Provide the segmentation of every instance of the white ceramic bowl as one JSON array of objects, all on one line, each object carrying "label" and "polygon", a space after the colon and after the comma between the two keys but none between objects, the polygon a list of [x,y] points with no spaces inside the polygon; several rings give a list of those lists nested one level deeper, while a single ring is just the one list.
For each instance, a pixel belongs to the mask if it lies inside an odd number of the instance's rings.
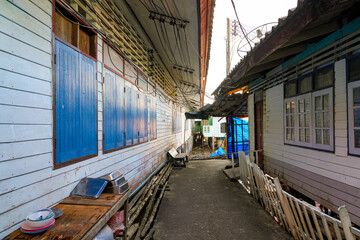
[{"label": "white ceramic bowl", "polygon": [[32,213],[33,214],[28,215],[26,219],[30,221],[42,221],[46,219],[51,217],[53,214],[52,210],[50,209],[43,209]]},{"label": "white ceramic bowl", "polygon": [[52,222],[54,218],[54,216],[51,217],[40,221],[32,221],[27,219],[27,221],[26,219],[28,225],[33,228],[39,228],[44,226]]},{"label": "white ceramic bowl", "polygon": [[52,209],[44,209],[37,211],[27,216],[26,221],[30,227],[38,228],[46,225],[53,221],[54,217],[54,213],[50,210]]}]

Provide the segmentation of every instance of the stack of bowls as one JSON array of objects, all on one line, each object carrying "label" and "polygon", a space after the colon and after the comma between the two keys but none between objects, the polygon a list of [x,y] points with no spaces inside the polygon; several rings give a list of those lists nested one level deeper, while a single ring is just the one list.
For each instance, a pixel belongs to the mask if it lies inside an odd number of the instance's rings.
[{"label": "stack of bowls", "polygon": [[51,209],[43,209],[35,212],[26,217],[26,221],[22,224],[20,229],[23,233],[34,234],[42,232],[47,230],[52,227],[55,223],[55,217],[54,219],[55,214],[53,213]]}]

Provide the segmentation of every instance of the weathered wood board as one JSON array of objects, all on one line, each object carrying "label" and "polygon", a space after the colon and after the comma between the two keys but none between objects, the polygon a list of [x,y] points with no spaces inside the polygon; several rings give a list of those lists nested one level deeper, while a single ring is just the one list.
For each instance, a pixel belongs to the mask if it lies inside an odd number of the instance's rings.
[{"label": "weathered wood board", "polygon": [[[31,235],[22,233],[19,229],[9,235],[5,239],[71,239],[75,240],[78,239],[92,239],[111,217],[116,212],[124,205],[131,192],[128,192],[122,196],[123,195],[110,194],[104,193],[97,199],[87,199],[71,197],[64,199],[64,201],[54,207],[63,210],[63,215],[57,219],[54,226],[48,230],[40,234]],[[82,201],[85,204],[81,204]]]}]

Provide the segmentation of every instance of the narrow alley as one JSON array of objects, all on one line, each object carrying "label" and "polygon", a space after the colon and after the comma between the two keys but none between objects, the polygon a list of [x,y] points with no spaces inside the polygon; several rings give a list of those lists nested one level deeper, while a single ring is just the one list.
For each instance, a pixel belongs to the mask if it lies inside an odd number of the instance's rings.
[{"label": "narrow alley", "polygon": [[195,240],[205,239],[209,240],[214,239],[265,239],[269,240],[274,239],[292,239],[288,233],[259,205],[253,197],[246,192],[238,182],[233,182],[226,178],[223,172],[224,167],[230,162],[226,160],[198,160],[189,162],[186,168],[174,168],[169,180],[169,191],[166,192],[161,204],[154,228],[155,228],[154,239],[168,239],[175,240],[180,239]]}]

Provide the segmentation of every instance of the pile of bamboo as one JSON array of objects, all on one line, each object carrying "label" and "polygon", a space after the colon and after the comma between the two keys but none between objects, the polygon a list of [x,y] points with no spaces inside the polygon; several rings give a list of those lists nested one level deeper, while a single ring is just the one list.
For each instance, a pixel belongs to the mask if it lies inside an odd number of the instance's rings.
[{"label": "pile of bamboo", "polygon": [[142,188],[142,189],[133,196],[129,203],[129,209],[128,214],[129,218],[127,235],[127,239],[133,239],[137,240],[144,239],[152,239],[152,235],[154,234],[154,229],[152,229],[153,222],[161,201],[164,195],[168,181],[168,179],[173,167],[171,163],[167,163],[161,170],[150,179],[147,182]]}]

